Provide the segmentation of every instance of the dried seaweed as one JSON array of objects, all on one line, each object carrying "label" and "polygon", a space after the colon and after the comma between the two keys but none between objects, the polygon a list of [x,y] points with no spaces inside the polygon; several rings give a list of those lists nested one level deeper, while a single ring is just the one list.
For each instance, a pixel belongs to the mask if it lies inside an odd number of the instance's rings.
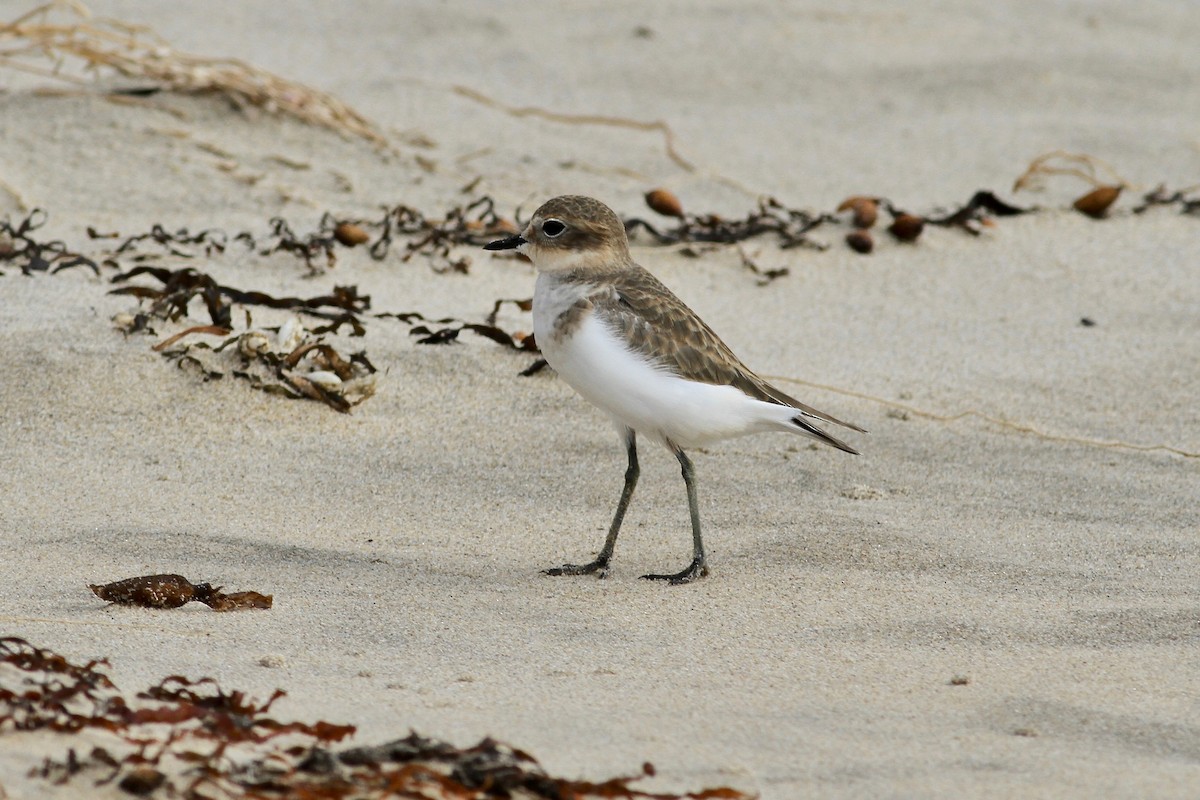
[{"label": "dried seaweed", "polygon": [[[370,307],[370,296],[360,295],[356,286],[336,286],[331,293],[310,298],[276,297],[257,291],[243,291],[219,284],[210,276],[190,268],[172,270],[160,267],[140,266],[114,276],[112,282],[123,282],[139,276],[149,276],[162,283],[162,288],[138,285],[113,289],[110,294],[126,294],[151,302],[146,314],[121,314],[118,325],[128,333],[138,329],[153,332],[148,323],[152,317],[176,322],[187,315],[190,302],[197,296],[204,300],[212,325],[189,326],[155,345],[153,349],[186,368],[196,369],[204,380],[216,380],[227,374],[248,381],[256,388],[294,398],[305,397],[320,401],[343,413],[373,394],[375,368],[363,352],[346,357],[318,338],[349,324],[355,337],[366,333],[360,315]],[[501,306],[510,303],[527,312],[532,300],[497,300],[485,323],[474,323],[452,318],[430,319],[419,312],[379,313],[375,318],[395,318],[410,325],[420,344],[443,344],[456,341],[462,331],[472,332],[518,352],[539,352],[532,333],[506,331],[494,323]],[[294,320],[287,331],[282,328],[251,329],[213,345],[184,341],[198,334],[228,336],[232,331],[232,303],[298,311],[331,320],[330,324],[309,330]],[[215,365],[211,356],[231,348],[243,358],[240,367]],[[443,326],[436,329],[416,323],[429,323]],[[296,369],[304,358],[305,370]]]},{"label": "dried seaweed", "polygon": [[317,272],[316,259],[323,256],[325,268],[332,268],[336,265],[335,245],[341,243],[336,232],[341,224],[327,213],[323,216],[319,231],[298,238],[284,218],[272,218],[270,222],[271,234],[275,239],[274,243],[259,251],[263,255],[269,255],[276,252],[287,252],[303,260],[311,272]]},{"label": "dried seaweed", "polygon": [[98,667],[108,666],[107,660],[95,659],[78,666],[52,651],[37,647],[18,637],[2,637],[0,641],[0,664],[17,670],[17,676],[0,671],[0,734],[8,726],[17,731],[48,730],[71,733],[86,727],[102,727],[114,731],[123,713],[124,700],[110,696],[116,687]]},{"label": "dried seaweed", "polygon": [[[155,223],[148,232],[125,236],[117,247],[112,251],[114,256],[131,256],[136,260],[147,260],[156,254],[146,252],[145,244],[158,244],[158,252],[178,258],[191,259],[226,252],[230,242],[236,242],[263,255],[284,252],[297,256],[307,264],[311,272],[317,272],[320,258],[326,267],[332,267],[336,262],[334,246],[338,241],[334,231],[338,223],[327,213],[322,219],[320,228],[312,233],[299,237],[284,218],[271,218],[268,223],[269,232],[265,237],[242,231],[232,235],[222,229],[209,228],[194,232],[185,226],[170,232],[162,223]],[[123,238],[117,233],[100,234],[88,227],[89,239]]]},{"label": "dried seaweed", "polygon": [[[157,244],[159,251],[181,259],[224,252],[231,241],[240,243],[262,255],[285,252],[303,261],[311,273],[336,267],[338,247],[353,248],[364,244],[373,260],[384,260],[392,251],[398,238],[406,239],[400,261],[406,262],[418,255],[428,257],[437,272],[468,272],[471,261],[467,256],[453,256],[451,248],[458,246],[479,246],[499,236],[515,233],[515,223],[496,214],[494,199],[486,195],[454,207],[441,216],[430,216],[410,206],[402,204],[384,208],[382,215],[374,220],[340,218],[326,211],[322,216],[315,231],[298,235],[287,220],[277,216],[269,221],[269,232],[264,238],[245,230],[233,235],[219,229],[206,229],[193,233],[186,227],[171,231],[157,223],[148,232],[127,236],[114,251],[114,255],[136,254],[136,258],[145,258],[144,244]],[[117,234],[98,234],[89,228],[91,238],[118,238]]]},{"label": "dried seaweed", "polygon": [[527,367],[519,372],[518,374],[523,377],[528,377],[537,374],[549,366],[549,365],[545,358],[538,358]]},{"label": "dried seaweed", "polygon": [[453,800],[520,797],[553,800],[603,798],[617,800],[748,800],[750,795],[725,786],[681,795],[643,792],[632,784],[656,771],[648,762],[638,774],[594,782],[551,777],[531,754],[489,738],[465,749],[414,733],[381,745],[331,750],[330,746],[354,734],[354,726],[326,723],[280,722],[267,714],[284,692],[277,689],[264,703],[251,699],[239,690],[227,691],[211,678],[195,680],[173,675],[128,700],[104,673],[107,661],[94,660],[80,666],[18,638],[0,638],[0,733],[7,726],[17,731],[46,729],[69,735],[90,728],[111,734],[111,746],[94,746],[86,756],[69,747],[61,759],[47,758],[29,776],[64,786],[86,775],[94,787],[114,783],[126,792],[174,799],[300,797],[312,800],[371,800],[395,797]]},{"label": "dried seaweed", "polygon": [[[327,319],[341,319],[348,313],[358,313],[370,308],[370,296],[359,295],[356,286],[335,286],[332,293],[310,298],[285,297],[277,298],[260,291],[244,291],[218,284],[211,276],[190,268],[171,270],[163,267],[139,266],[114,276],[111,282],[120,283],[142,275],[149,275],[163,284],[162,288],[131,286],[110,290],[110,294],[118,295],[125,294],[153,301],[149,312],[168,320],[175,321],[187,315],[190,301],[199,296],[206,305],[213,325],[225,328],[231,327],[231,303],[258,305],[279,309],[291,309]],[[327,307],[341,309],[337,312],[322,311]]]},{"label": "dried seaweed", "polygon": [[0,220],[0,265],[9,262],[14,263],[25,276],[38,272],[56,273],[73,267],[86,266],[96,274],[100,272],[99,265],[92,259],[69,250],[65,243],[57,240],[41,241],[30,235],[46,223],[48,216],[43,209],[35,208],[25,217],[14,224],[7,218]]},{"label": "dried seaweed", "polygon": [[203,325],[188,328],[173,335],[153,346],[151,349],[158,353],[168,349],[180,340],[188,336],[196,334],[208,334],[218,336],[226,336],[231,332],[230,329],[214,325]]},{"label": "dried seaweed", "polygon": [[[308,298],[288,297],[277,298],[261,291],[245,291],[218,284],[211,276],[190,268],[171,270],[159,267],[140,266],[112,277],[112,282],[119,283],[141,275],[150,275],[164,285],[162,289],[135,286],[110,291],[110,294],[127,294],[155,300],[152,310],[166,309],[168,319],[176,319],[187,314],[187,304],[195,297],[200,296],[207,305],[214,325],[229,326],[229,302],[281,309],[291,309],[327,319],[343,319],[347,313],[353,314],[365,311],[370,308],[370,295],[359,295],[356,286],[335,286],[332,293]],[[322,311],[323,308],[338,308],[339,312]]]},{"label": "dried seaweed", "polygon": [[490,326],[495,324],[500,311],[505,304],[514,304],[520,312],[531,312],[533,305],[532,297],[522,299],[497,299],[494,304],[492,310],[487,316],[486,321]]},{"label": "dried seaweed", "polygon": [[[114,257],[133,253],[136,260],[146,260],[149,254],[144,252],[145,243],[157,244],[163,253],[179,258],[211,257],[215,253],[224,253],[230,241],[237,242],[263,255],[285,252],[303,260],[311,273],[336,266],[336,245],[354,246],[341,241],[347,234],[338,232],[344,224],[327,212],[322,218],[318,230],[301,236],[296,234],[285,219],[276,216],[269,221],[269,233],[264,237],[257,237],[246,230],[231,236],[225,231],[215,228],[203,229],[194,233],[185,227],[170,232],[161,224],[154,224],[148,232],[126,236],[113,252]],[[90,239],[119,238],[119,234],[98,234],[89,227],[88,232]]]},{"label": "dried seaweed", "polygon": [[758,277],[757,284],[760,286],[766,286],[778,278],[788,275],[790,271],[787,267],[768,269],[762,269],[757,264],[740,246],[738,250],[743,266]]},{"label": "dried seaweed", "polygon": [[[218,284],[211,276],[189,268],[175,270],[141,265],[112,278],[116,283],[147,274],[162,283],[163,287],[130,286],[112,290],[110,294],[125,294],[152,301],[147,312],[137,315],[126,313],[113,319],[127,334],[138,329],[153,333],[147,318],[177,321],[187,315],[189,302],[198,295],[204,300],[212,325],[189,326],[152,347],[181,368],[196,369],[204,380],[217,380],[228,374],[248,382],[255,388],[287,397],[315,399],[344,414],[374,394],[376,368],[362,351],[346,357],[321,339],[322,334],[335,332],[346,323],[356,337],[366,333],[357,315],[370,307],[370,296],[359,295],[356,286],[336,286],[331,293],[310,298],[276,297],[257,291],[243,291]],[[247,330],[231,337],[233,302],[299,311],[333,321],[310,331],[293,317],[277,328],[251,328],[247,311]],[[229,337],[214,347],[204,342],[184,341],[198,334]],[[324,308],[339,309],[328,313]]]},{"label": "dried seaweed", "polygon": [[273,595],[266,595],[253,591],[239,591],[241,592],[225,593],[215,592],[203,602],[215,611],[220,612],[249,609],[270,609],[273,604]]},{"label": "dried seaweed", "polygon": [[[436,319],[428,318],[419,312],[376,313],[375,318],[392,318],[411,325],[410,335],[419,336],[417,343],[430,345],[447,344],[457,341],[461,331],[473,332],[515,351],[524,352],[539,352],[533,334],[519,331],[507,332],[495,324],[500,308],[509,302],[526,311],[532,309],[532,300],[501,299],[494,302],[492,311],[487,315],[485,323],[472,323],[451,317]],[[443,326],[435,329],[424,324],[413,323],[426,323]]]},{"label": "dried seaweed", "polygon": [[1034,209],[1019,207],[1002,200],[989,190],[978,190],[967,202],[952,210],[920,215],[905,211],[886,198],[861,196],[850,197],[837,207],[839,212],[851,211],[854,229],[846,235],[846,244],[856,252],[867,254],[874,250],[875,242],[867,230],[875,224],[879,208],[886,209],[893,219],[886,230],[901,243],[913,243],[920,237],[926,224],[957,228],[976,236],[992,224],[991,217],[1006,217],[1029,213]]},{"label": "dried seaweed", "polygon": [[967,203],[955,210],[939,216],[926,216],[925,221],[930,224],[947,227],[959,227],[975,236],[981,232],[981,227],[988,224],[988,213],[1000,217],[1014,216],[1029,213],[1031,209],[1015,206],[999,199],[992,191],[980,190],[975,193]]},{"label": "dried seaweed", "polygon": [[[840,223],[838,214],[848,212],[854,229],[846,235],[846,245],[863,254],[873,251],[874,241],[867,232],[875,223],[879,209],[884,208],[892,215],[893,221],[888,229],[898,241],[910,243],[916,241],[926,223],[946,227],[956,227],[976,236],[990,223],[990,216],[1011,216],[1031,211],[1002,201],[992,191],[982,190],[975,193],[968,202],[952,210],[925,216],[905,212],[885,198],[862,195],[851,196],[842,202],[835,212],[815,212],[790,208],[770,197],[760,200],[757,208],[741,219],[729,220],[714,214],[688,214],[674,195],[659,188],[646,194],[646,203],[659,214],[680,220],[673,229],[661,229],[638,217],[624,218],[626,230],[633,234],[644,230],[656,244],[670,245],[685,242],[703,242],[719,244],[735,244],[764,235],[775,235],[783,249],[801,246],[822,251],[828,246],[809,235],[821,226]],[[760,284],[787,273],[783,270],[762,272],[742,253],[742,264],[758,275]],[[693,249],[680,251],[686,255],[700,255]]]},{"label": "dried seaweed", "polygon": [[[203,245],[204,256],[211,256],[214,252],[221,253],[225,251],[229,238],[225,232],[218,229],[205,229],[193,234],[185,227],[172,232],[167,231],[161,224],[154,224],[149,232],[125,237],[121,244],[113,252],[119,255],[136,249],[135,246],[149,240],[159,245],[167,252],[178,257],[191,258],[196,256],[195,252],[183,249],[181,245]],[[100,234],[90,227],[86,230],[90,239],[121,238],[118,233]]]},{"label": "dried seaweed", "polygon": [[[213,351],[218,353],[234,344],[242,360],[242,368],[230,370],[235,377],[249,381],[254,388],[292,398],[305,397],[319,401],[344,414],[374,394],[376,369],[363,351],[345,357],[330,345],[309,337],[311,333],[293,320],[276,330],[274,340],[263,330],[252,330],[227,340]],[[185,351],[176,357],[188,356]]]},{"label": "dried seaweed", "polygon": [[1200,186],[1194,186],[1172,191],[1161,184],[1153,190],[1143,195],[1142,202],[1132,210],[1134,214],[1142,214],[1153,207],[1170,206],[1179,206],[1181,214],[1187,214],[1200,215]]},{"label": "dried seaweed", "polygon": [[125,579],[102,585],[88,585],[92,592],[101,599],[119,605],[127,605],[145,608],[174,609],[193,601],[207,605],[215,611],[228,611],[253,608],[270,609],[274,597],[251,591],[224,594],[221,587],[214,587],[207,583],[193,583],[185,577],[175,574],[158,574]]},{"label": "dried seaweed", "polygon": [[369,246],[369,253],[375,260],[383,260],[391,250],[396,236],[413,237],[406,245],[401,260],[406,262],[419,253],[440,261],[442,266],[434,268],[438,271],[469,272],[470,257],[451,258],[450,248],[454,246],[482,246],[498,236],[513,234],[518,230],[513,222],[498,215],[495,210],[495,202],[490,196],[484,195],[470,202],[453,207],[441,218],[433,219],[403,203],[386,209],[378,221],[354,220],[349,222],[366,231],[377,230],[379,235]]},{"label": "dried seaweed", "polygon": [[756,209],[748,213],[745,218],[732,220],[713,214],[685,214],[680,206],[679,223],[672,229],[661,230],[643,219],[635,217],[626,218],[624,222],[627,232],[633,234],[644,230],[657,244],[674,244],[686,242],[707,242],[732,244],[767,234],[774,234],[779,240],[781,248],[804,247],[823,251],[827,245],[811,238],[808,234],[823,224],[836,222],[834,215],[789,208],[773,198],[761,198]]},{"label": "dried seaweed", "polygon": [[[231,242],[238,242],[262,255],[286,252],[303,261],[311,273],[336,266],[338,248],[364,246],[372,259],[383,260],[400,245],[402,262],[419,255],[429,259],[436,272],[469,272],[471,257],[453,252],[454,247],[475,247],[518,230],[513,220],[497,213],[494,199],[486,194],[432,217],[404,203],[384,208],[381,216],[375,220],[342,218],[326,212],[313,232],[299,234],[285,218],[271,218],[266,237],[245,231],[232,234],[211,227],[194,232],[185,227],[172,231],[158,223],[145,233],[124,236],[87,230],[92,239],[122,238],[112,257],[143,261],[153,257],[145,245],[156,245],[154,252],[189,259],[225,252]],[[809,235],[822,226],[840,222],[837,214],[790,208],[772,198],[764,198],[742,219],[728,219],[716,214],[685,214],[677,198],[661,189],[647,193],[648,201],[677,222],[673,228],[661,228],[635,216],[623,220],[631,236],[644,231],[656,245],[688,243],[735,244],[760,236],[775,235],[782,250],[800,246],[823,251],[829,246]],[[369,305],[369,297],[359,304],[288,298],[273,299],[262,293],[242,292],[205,282],[200,274],[149,267],[131,269],[114,278],[117,282],[142,273],[176,281],[157,295],[144,288],[130,288],[123,292],[171,303],[181,315],[187,300],[199,295],[210,303],[215,293],[235,302],[301,309],[308,313],[356,322],[346,316],[317,310],[321,304],[342,307],[348,314],[364,311]],[[924,216],[909,215],[889,228],[901,241],[913,241],[923,223],[958,228],[977,235],[993,216],[1007,216],[1031,211],[1006,203],[989,191],[980,190],[965,204],[948,212]],[[878,208],[885,207],[897,220],[905,214],[884,198],[854,196],[838,208],[852,211],[856,228],[868,228]],[[65,260],[59,268],[85,264],[98,271],[97,263],[76,254],[64,254],[80,260]],[[34,212],[29,221],[35,227],[44,222],[44,212]],[[781,270],[759,273],[769,281],[784,274]],[[50,243],[59,252],[66,250],[61,243]],[[214,324],[228,326],[227,320],[214,319]],[[3,238],[0,238],[0,258],[4,258]]]},{"label": "dried seaweed", "polygon": [[410,331],[410,335],[420,336],[417,344],[446,344],[457,341],[459,334],[465,330],[478,334],[510,349],[523,352],[539,352],[533,335],[519,332],[511,334],[494,325],[471,323],[459,323],[456,325],[433,330],[423,325],[414,326]]}]

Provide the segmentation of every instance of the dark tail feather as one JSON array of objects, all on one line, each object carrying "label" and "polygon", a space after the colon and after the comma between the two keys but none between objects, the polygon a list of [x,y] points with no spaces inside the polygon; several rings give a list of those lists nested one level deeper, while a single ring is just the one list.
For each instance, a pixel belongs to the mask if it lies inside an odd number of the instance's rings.
[{"label": "dark tail feather", "polygon": [[[857,455],[860,452],[851,447],[840,440],[830,435],[826,432],[816,427],[801,415],[796,415],[791,421],[800,431],[824,444],[831,446],[848,453]],[[857,430],[862,430],[856,427]]]}]

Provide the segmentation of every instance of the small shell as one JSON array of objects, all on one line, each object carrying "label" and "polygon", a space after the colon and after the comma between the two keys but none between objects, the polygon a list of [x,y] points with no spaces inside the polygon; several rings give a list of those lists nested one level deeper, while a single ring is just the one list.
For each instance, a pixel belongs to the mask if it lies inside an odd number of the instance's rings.
[{"label": "small shell", "polygon": [[853,196],[843,201],[837,208],[838,212],[849,210],[853,212],[853,222],[856,228],[867,229],[873,226],[877,219],[879,201],[875,198],[860,196]]},{"label": "small shell", "polygon": [[343,382],[333,371],[314,371],[312,372],[304,373],[300,376],[311,382],[327,390],[336,390],[342,388]]},{"label": "small shell", "polygon": [[920,236],[925,223],[924,219],[916,215],[905,213],[899,213],[887,230],[901,242],[914,242]]},{"label": "small shell", "polygon": [[1075,209],[1093,218],[1098,219],[1102,218],[1106,215],[1109,208],[1118,198],[1123,187],[1119,185],[1104,185],[1097,188],[1076,199],[1072,205]]},{"label": "small shell", "polygon": [[113,316],[111,320],[116,327],[123,331],[129,331],[133,326],[136,320],[136,316],[128,312],[119,312]]},{"label": "small shell", "polygon": [[864,229],[860,229],[851,232],[846,235],[845,239],[848,246],[855,251],[862,254],[867,254],[872,252],[874,245],[873,238],[869,232]]},{"label": "small shell", "polygon": [[370,238],[369,233],[363,228],[355,223],[347,222],[339,222],[334,229],[333,234],[338,242],[348,247],[352,247],[368,242]]},{"label": "small shell", "polygon": [[238,338],[238,348],[240,353],[247,358],[252,358],[269,350],[270,346],[270,338],[264,333],[260,331],[249,331]]},{"label": "small shell", "polygon": [[647,192],[644,197],[646,203],[655,212],[665,216],[674,217],[682,219],[684,215],[681,203],[675,195],[666,189],[659,188]]},{"label": "small shell", "polygon": [[290,317],[281,325],[277,335],[277,351],[285,353],[290,353],[301,344],[304,338],[305,331],[299,320],[295,317]]}]

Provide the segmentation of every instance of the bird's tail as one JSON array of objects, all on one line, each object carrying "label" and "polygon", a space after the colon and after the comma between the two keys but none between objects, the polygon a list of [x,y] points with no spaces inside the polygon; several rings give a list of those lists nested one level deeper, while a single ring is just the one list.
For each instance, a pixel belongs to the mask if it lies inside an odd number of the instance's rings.
[{"label": "bird's tail", "polygon": [[[858,451],[840,440],[814,425],[802,414],[797,414],[790,419],[791,430],[848,453],[858,455]],[[854,426],[857,431],[861,429]]]}]

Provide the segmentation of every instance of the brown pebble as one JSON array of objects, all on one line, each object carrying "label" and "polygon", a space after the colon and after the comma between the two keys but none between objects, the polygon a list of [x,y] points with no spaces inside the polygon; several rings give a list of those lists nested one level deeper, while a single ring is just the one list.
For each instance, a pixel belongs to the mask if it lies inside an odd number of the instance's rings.
[{"label": "brown pebble", "polygon": [[918,216],[906,213],[899,213],[887,230],[901,242],[914,242],[920,236],[926,220]]},{"label": "brown pebble", "polygon": [[837,208],[838,212],[849,210],[853,212],[853,223],[857,228],[866,229],[871,227],[876,223],[879,203],[878,199],[864,196],[852,196],[843,201]]},{"label": "brown pebble", "polygon": [[128,793],[140,796],[145,796],[150,794],[160,787],[166,780],[166,776],[156,769],[145,766],[134,768],[124,775],[118,784],[119,788]]},{"label": "brown pebble", "polygon": [[846,235],[845,239],[848,246],[855,251],[862,254],[867,254],[872,252],[874,245],[873,238],[868,230],[863,229],[852,231]]},{"label": "brown pebble", "polygon": [[359,225],[349,222],[339,222],[334,229],[333,234],[338,242],[348,247],[353,247],[368,242],[370,238],[369,233]]},{"label": "brown pebble", "polygon": [[955,675],[950,678],[949,684],[953,686],[964,686],[970,684],[970,677],[963,675]]},{"label": "brown pebble", "polygon": [[659,188],[647,192],[644,197],[646,203],[655,212],[665,216],[674,217],[682,219],[684,215],[681,203],[675,195],[666,189]]},{"label": "brown pebble", "polygon": [[1093,218],[1099,219],[1105,217],[1109,208],[1119,196],[1123,187],[1118,185],[1106,185],[1098,187],[1075,200],[1073,204],[1075,209]]}]

